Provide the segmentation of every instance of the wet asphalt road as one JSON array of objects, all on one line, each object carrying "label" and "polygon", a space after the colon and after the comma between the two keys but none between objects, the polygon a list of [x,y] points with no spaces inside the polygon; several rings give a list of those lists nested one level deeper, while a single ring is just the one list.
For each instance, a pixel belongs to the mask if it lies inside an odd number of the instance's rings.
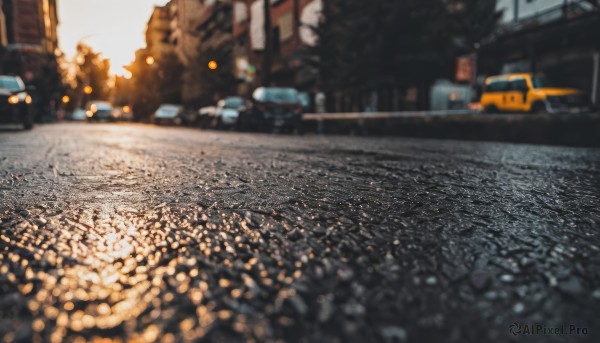
[{"label": "wet asphalt road", "polygon": [[[381,138],[253,135],[134,125],[57,124],[38,127],[32,132],[0,130],[0,341],[73,341],[111,339],[118,341],[238,341],[341,342],[600,342],[600,150],[489,143]],[[587,335],[512,335],[508,328],[512,323],[586,328]]]}]

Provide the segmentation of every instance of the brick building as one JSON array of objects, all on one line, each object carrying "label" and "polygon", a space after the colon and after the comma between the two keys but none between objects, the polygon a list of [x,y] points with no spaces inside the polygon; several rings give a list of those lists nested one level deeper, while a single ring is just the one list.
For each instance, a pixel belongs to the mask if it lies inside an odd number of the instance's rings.
[{"label": "brick building", "polygon": [[1,0],[0,5],[0,73],[18,75],[29,85],[36,88],[30,92],[33,96],[34,105],[36,116],[36,121],[46,121],[54,118],[57,105],[62,94],[62,80],[58,68],[57,57],[60,53],[58,42],[57,28],[59,23],[57,12],[57,0]]},{"label": "brick building", "polygon": [[2,10],[1,21],[3,46],[5,46],[5,54],[3,62],[3,72],[20,74],[28,78],[43,77],[44,69],[44,64],[49,62],[48,59],[53,60],[59,52],[57,28],[59,23],[57,13],[56,0],[3,0],[1,6]]},{"label": "brick building", "polygon": [[[283,86],[292,86],[302,89],[312,89],[316,80],[316,71],[312,70],[307,62],[310,56],[307,48],[316,44],[316,37],[311,27],[318,25],[320,12],[322,7],[321,0],[276,0],[271,2],[273,49],[272,81],[274,85]],[[264,19],[263,0],[235,0],[233,6],[233,17],[234,57],[236,61],[236,76],[243,81],[241,91],[245,93],[256,84],[255,71],[260,74],[260,67],[264,51]]]}]

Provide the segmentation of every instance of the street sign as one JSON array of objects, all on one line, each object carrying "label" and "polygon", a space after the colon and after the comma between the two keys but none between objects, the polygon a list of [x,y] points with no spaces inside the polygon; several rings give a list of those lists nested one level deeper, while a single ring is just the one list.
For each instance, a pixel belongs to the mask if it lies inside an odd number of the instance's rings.
[{"label": "street sign", "polygon": [[464,82],[470,84],[474,84],[476,77],[476,54],[470,54],[463,56],[457,58],[456,77],[456,82]]}]

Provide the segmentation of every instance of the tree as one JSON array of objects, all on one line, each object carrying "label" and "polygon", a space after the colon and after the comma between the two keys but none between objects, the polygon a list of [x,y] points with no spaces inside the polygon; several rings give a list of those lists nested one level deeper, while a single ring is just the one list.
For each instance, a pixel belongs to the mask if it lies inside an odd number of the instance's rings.
[{"label": "tree", "polygon": [[153,56],[156,62],[150,66],[145,59],[150,55],[144,51],[139,51],[136,55],[136,60],[127,68],[132,74],[132,79],[127,81],[131,84],[130,97],[134,112],[138,120],[148,120],[152,114],[162,103],[181,104],[182,100],[182,85],[184,68],[179,58],[175,52],[166,52],[158,56]]},{"label": "tree", "polygon": [[452,12],[452,16],[455,23],[455,29],[459,38],[458,42],[459,48],[467,52],[477,47],[479,43],[496,29],[498,21],[500,20],[502,13],[496,10],[497,4],[497,0],[463,1],[455,0],[456,10]]},{"label": "tree", "polygon": [[[191,107],[196,107],[211,105],[220,98],[235,93],[236,82],[233,71],[232,46],[231,42],[224,42],[218,46],[209,48],[199,45],[198,58],[191,62],[188,67],[188,77],[195,82],[197,90],[197,96],[192,102],[185,104]],[[210,69],[208,66],[211,61],[216,62],[216,69]]]},{"label": "tree", "polygon": [[263,0],[264,24],[264,29],[265,43],[263,57],[262,61],[261,76],[261,82],[262,86],[266,87],[270,85],[271,81],[271,71],[273,56],[273,37],[272,20],[270,0]]},{"label": "tree", "polygon": [[76,67],[76,87],[79,93],[82,94],[85,87],[91,85],[93,92],[86,100],[107,100],[110,94],[110,88],[108,83],[109,77],[110,63],[108,59],[103,58],[101,54],[94,51],[92,47],[84,43],[79,43],[77,49],[75,57]]},{"label": "tree", "polygon": [[177,104],[181,104],[182,92],[182,87],[184,67],[178,56],[175,52],[166,52],[156,62],[155,68],[155,73],[157,89],[161,103]]},{"label": "tree", "polygon": [[451,78],[454,72],[456,56],[462,53],[492,30],[496,22],[495,0],[374,0],[370,1],[356,0],[323,0],[324,21],[316,30],[320,42],[313,52],[319,59],[320,82],[325,91],[346,99],[347,107],[357,108],[364,107],[363,98],[372,93],[378,94],[380,109],[396,109],[404,106],[398,99],[410,88],[418,89],[418,106],[423,109],[427,107],[429,87],[437,78]]}]

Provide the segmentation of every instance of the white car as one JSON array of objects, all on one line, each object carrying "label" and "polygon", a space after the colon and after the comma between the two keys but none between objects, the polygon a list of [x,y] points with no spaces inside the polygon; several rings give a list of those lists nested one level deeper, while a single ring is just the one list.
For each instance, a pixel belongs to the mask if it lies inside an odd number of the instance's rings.
[{"label": "white car", "polygon": [[234,127],[237,123],[239,115],[240,110],[246,105],[246,101],[240,97],[228,97],[219,101],[217,105],[215,120],[211,126],[214,128],[219,129]]},{"label": "white car", "polygon": [[156,111],[153,116],[153,123],[157,125],[169,125],[167,124],[176,125],[181,125],[183,122],[184,107],[180,105],[166,104],[162,104]]},{"label": "white car", "polygon": [[77,108],[79,109],[75,109],[71,115],[67,117],[68,120],[75,121],[85,121],[87,118],[86,114],[86,110],[81,108]]}]

